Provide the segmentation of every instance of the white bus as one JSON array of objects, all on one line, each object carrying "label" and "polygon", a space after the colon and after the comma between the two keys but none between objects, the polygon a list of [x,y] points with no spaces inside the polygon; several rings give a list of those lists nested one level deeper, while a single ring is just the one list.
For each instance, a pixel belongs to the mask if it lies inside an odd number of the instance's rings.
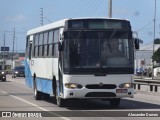
[{"label": "white bus", "polygon": [[121,98],[126,97],[134,97],[134,90],[133,86],[134,80],[133,73],[134,75],[134,49],[138,49],[139,45],[138,40],[133,40],[132,35],[131,26],[129,20],[120,19],[98,18],[77,18],[72,19],[65,19],[27,31],[26,53],[25,72],[25,78],[26,84],[30,87],[34,89],[34,95],[36,100],[41,99],[48,99],[52,94],[54,97],[59,108],[66,105],[68,99],[104,99],[109,101],[112,106],[119,106]]}]

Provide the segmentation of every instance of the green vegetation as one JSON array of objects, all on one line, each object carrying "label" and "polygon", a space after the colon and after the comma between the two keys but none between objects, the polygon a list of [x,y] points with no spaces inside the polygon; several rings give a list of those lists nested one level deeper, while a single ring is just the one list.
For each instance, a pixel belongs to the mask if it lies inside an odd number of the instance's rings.
[{"label": "green vegetation", "polygon": [[154,53],[152,57],[152,60],[158,62],[156,63],[160,63],[160,48],[158,48]]}]

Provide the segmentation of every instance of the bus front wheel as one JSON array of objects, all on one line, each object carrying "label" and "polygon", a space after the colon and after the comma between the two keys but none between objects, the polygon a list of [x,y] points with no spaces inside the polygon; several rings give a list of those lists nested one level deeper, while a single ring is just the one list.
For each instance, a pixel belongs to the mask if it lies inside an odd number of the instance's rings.
[{"label": "bus front wheel", "polygon": [[57,86],[55,77],[53,77],[52,88],[54,97],[53,102],[56,103],[57,101],[57,93],[58,95],[57,90]]},{"label": "bus front wheel", "polygon": [[62,98],[61,97],[57,97],[57,106],[60,107],[64,107],[65,105],[65,100]]},{"label": "bus front wheel", "polygon": [[121,99],[119,98],[114,98],[109,100],[111,106],[114,107],[118,107],[120,103]]}]

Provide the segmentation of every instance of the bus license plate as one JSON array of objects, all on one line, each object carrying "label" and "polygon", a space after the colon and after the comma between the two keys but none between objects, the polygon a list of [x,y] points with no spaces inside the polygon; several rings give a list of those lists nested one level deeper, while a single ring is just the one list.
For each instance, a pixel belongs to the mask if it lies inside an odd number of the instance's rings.
[{"label": "bus license plate", "polygon": [[127,93],[128,92],[127,89],[116,89],[116,93]]}]

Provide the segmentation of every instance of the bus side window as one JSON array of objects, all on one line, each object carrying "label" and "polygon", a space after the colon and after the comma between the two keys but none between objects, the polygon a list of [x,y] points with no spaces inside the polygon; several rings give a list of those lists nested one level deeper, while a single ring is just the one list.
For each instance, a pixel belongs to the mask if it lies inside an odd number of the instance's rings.
[{"label": "bus side window", "polygon": [[47,57],[48,53],[48,32],[45,32],[44,35],[44,47],[43,56],[46,57]]},{"label": "bus side window", "polygon": [[[31,36],[29,36],[27,37],[26,48],[26,55],[25,55],[27,59],[28,57],[30,61],[31,58],[32,52],[32,43]],[[32,35],[32,37],[33,37],[33,36]]]},{"label": "bus side window", "polygon": [[33,36],[32,34],[29,38],[28,45],[29,43],[29,60],[31,60],[32,54],[32,44],[33,40]]},{"label": "bus side window", "polygon": [[43,55],[43,33],[41,33],[39,37],[39,57],[42,57]]},{"label": "bus side window", "polygon": [[38,57],[38,50],[39,38],[39,34],[37,34],[35,35],[34,44],[34,57]]},{"label": "bus side window", "polygon": [[53,44],[54,42],[53,46],[54,44],[53,51],[53,55],[55,58],[58,57],[58,48],[59,34],[59,30],[55,30],[54,33],[54,40]]},{"label": "bus side window", "polygon": [[48,57],[52,57],[53,47],[53,31],[51,31],[49,32],[48,43]]},{"label": "bus side window", "polygon": [[31,60],[32,47],[32,43],[30,43],[29,50],[29,60]]},{"label": "bus side window", "polygon": [[26,50],[25,57],[28,58],[29,54],[29,37],[27,37],[26,44]]}]

